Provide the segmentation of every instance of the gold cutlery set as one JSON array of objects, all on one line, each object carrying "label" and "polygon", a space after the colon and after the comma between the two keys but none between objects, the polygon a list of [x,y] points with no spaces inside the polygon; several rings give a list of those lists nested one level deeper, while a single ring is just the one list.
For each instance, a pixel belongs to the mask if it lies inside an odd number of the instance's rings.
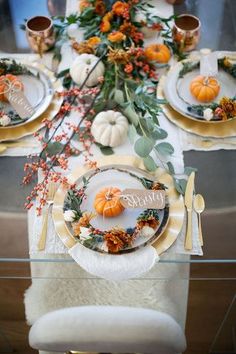
[{"label": "gold cutlery set", "polygon": [[195,176],[195,172],[192,172],[189,177],[188,180],[186,188],[184,200],[187,212],[187,226],[186,230],[185,247],[186,250],[192,250],[193,246],[192,237],[192,215],[194,210],[197,213],[198,217],[198,232],[199,242],[202,247],[203,245],[202,227],[201,224],[201,213],[204,211],[205,207],[205,202],[203,196],[200,194],[195,194],[194,188]]}]

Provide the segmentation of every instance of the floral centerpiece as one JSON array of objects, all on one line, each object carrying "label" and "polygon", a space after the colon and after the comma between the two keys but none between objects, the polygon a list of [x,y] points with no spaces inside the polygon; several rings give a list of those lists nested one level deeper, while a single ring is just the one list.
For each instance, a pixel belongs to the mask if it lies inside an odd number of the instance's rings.
[{"label": "floral centerpiece", "polygon": [[[24,183],[30,182],[40,167],[44,176],[43,181],[36,185],[28,199],[26,207],[30,208],[34,197],[40,194],[40,205],[38,210],[40,214],[42,206],[46,203],[47,185],[49,181],[68,183],[62,172],[68,168],[68,158],[73,155],[83,154],[86,162],[96,168],[96,163],[91,154],[91,147],[95,142],[104,154],[114,154],[113,146],[117,146],[119,139],[115,139],[116,145],[110,143],[111,134],[119,134],[119,127],[114,131],[115,127],[107,129],[107,140],[91,134],[93,124],[98,124],[98,114],[104,121],[107,111],[114,112],[108,123],[112,126],[118,122],[117,113],[127,120],[128,129],[124,128],[123,136],[127,133],[137,155],[143,158],[144,164],[148,170],[153,171],[160,165],[169,171],[174,177],[176,188],[180,193],[184,193],[186,180],[176,178],[173,166],[168,157],[174,153],[174,149],[170,143],[160,141],[168,137],[168,133],[160,127],[158,117],[163,101],[156,98],[156,87],[158,80],[158,67],[167,65],[172,53],[170,39],[170,27],[169,23],[172,18],[164,19],[155,14],[153,6],[142,0],[131,0],[111,2],[104,0],[80,0],[80,14],[75,14],[68,17],[59,17],[55,19],[55,26],[57,34],[56,55],[58,54],[61,44],[66,41],[70,41],[71,46],[78,55],[71,67],[59,73],[57,77],[62,78],[65,89],[63,93],[64,101],[60,111],[56,116],[53,122],[45,119],[46,133],[43,137],[40,133],[35,134],[42,143],[42,150],[39,156],[33,156],[32,161],[26,164],[25,169],[27,173],[24,179]],[[78,112],[80,119],[77,125],[67,123],[68,132],[59,133],[61,128],[71,111]],[[79,29],[84,30],[84,40],[78,44],[73,35],[73,30]],[[148,30],[155,34],[152,45],[145,47],[144,38]],[[157,44],[156,39],[160,32],[166,40],[166,44]],[[74,146],[73,140],[80,141],[80,148]],[[103,141],[108,141],[108,145],[104,145]],[[100,136],[103,129],[100,125]]]}]

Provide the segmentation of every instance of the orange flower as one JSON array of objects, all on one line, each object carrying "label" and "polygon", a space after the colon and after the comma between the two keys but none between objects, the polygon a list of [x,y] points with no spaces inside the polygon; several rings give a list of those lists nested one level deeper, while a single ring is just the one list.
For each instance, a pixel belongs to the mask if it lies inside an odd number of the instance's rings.
[{"label": "orange flower", "polygon": [[103,16],[105,14],[106,10],[106,8],[104,2],[101,0],[97,0],[95,3],[95,13],[96,13],[101,16]]},{"label": "orange flower", "polygon": [[111,28],[111,25],[109,21],[102,20],[101,24],[100,25],[100,31],[104,33],[107,32],[109,32]]},{"label": "orange flower", "polygon": [[113,12],[118,16],[122,16],[126,15],[129,11],[129,5],[126,3],[119,1],[117,1],[112,7]]},{"label": "orange flower", "polygon": [[131,63],[129,63],[125,65],[124,71],[129,74],[130,73],[133,71],[133,64]]},{"label": "orange flower", "polygon": [[80,12],[84,11],[86,8],[91,6],[90,2],[86,0],[82,0],[79,2],[79,6]]},{"label": "orange flower", "polygon": [[117,42],[119,43],[120,42],[126,39],[126,37],[123,33],[118,31],[115,31],[111,33],[108,36],[108,40],[114,43]]},{"label": "orange flower", "polygon": [[95,36],[90,38],[89,38],[87,42],[88,44],[89,45],[93,47],[94,46],[98,45],[101,41],[101,39],[99,37]]},{"label": "orange flower", "polygon": [[111,12],[107,12],[104,16],[102,20],[105,21],[111,22],[109,21],[111,21],[113,17],[113,13],[110,11]]}]

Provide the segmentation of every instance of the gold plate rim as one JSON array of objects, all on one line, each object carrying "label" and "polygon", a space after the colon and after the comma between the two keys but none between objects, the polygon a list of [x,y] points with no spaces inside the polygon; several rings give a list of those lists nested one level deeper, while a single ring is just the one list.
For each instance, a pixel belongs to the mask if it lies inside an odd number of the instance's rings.
[{"label": "gold plate rim", "polygon": [[[165,171],[159,168],[154,174],[150,174],[146,171],[142,160],[134,156],[120,156],[116,155],[114,156],[107,156],[100,159],[97,162],[98,167],[103,167],[111,165],[121,165],[119,161],[122,161],[122,165],[136,168],[146,175],[154,178],[163,183],[168,187],[169,211],[169,218],[166,227],[156,241],[152,245],[156,250],[159,255],[168,249],[175,241],[182,228],[184,217],[184,208],[183,197],[176,192],[172,177]],[[52,217],[55,227],[56,233],[67,248],[69,249],[77,243],[75,239],[68,230],[63,214],[64,199],[67,192],[67,187],[60,185],[55,195],[52,213]],[[82,175],[91,169],[87,166],[79,166],[67,177],[70,184],[73,183]]]},{"label": "gold plate rim", "polygon": [[[63,87],[60,80],[55,77],[53,72],[49,70],[46,66],[42,64],[37,62],[32,62],[31,66],[39,69],[47,74],[51,80],[54,91],[54,94],[51,102],[47,109],[39,117],[32,121],[26,122],[19,125],[8,127],[4,127],[4,129],[0,129],[0,141],[7,141],[16,140],[34,133],[43,127],[43,120],[46,118],[52,120],[58,112],[63,101],[63,97],[56,94],[63,91]],[[23,59],[21,62],[24,63]]]}]

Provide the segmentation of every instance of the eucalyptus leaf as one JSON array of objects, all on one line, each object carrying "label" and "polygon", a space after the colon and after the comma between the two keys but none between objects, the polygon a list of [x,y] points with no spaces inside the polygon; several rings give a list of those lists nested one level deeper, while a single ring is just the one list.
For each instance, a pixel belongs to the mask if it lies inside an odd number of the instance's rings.
[{"label": "eucalyptus leaf", "polygon": [[167,164],[170,174],[173,175],[175,174],[175,172],[173,164],[171,162],[167,162]]},{"label": "eucalyptus leaf", "polygon": [[146,157],[143,159],[145,167],[150,171],[155,171],[157,167],[156,163],[155,162],[151,156],[147,156],[149,157]]},{"label": "eucalyptus leaf", "polygon": [[46,155],[46,153],[50,156],[51,156],[61,153],[62,148],[63,150],[64,145],[59,142],[49,142],[45,150],[44,151]]},{"label": "eucalyptus leaf", "polygon": [[143,157],[148,157],[153,148],[154,144],[152,140],[146,137],[140,137],[135,143],[134,148],[135,152],[140,156]]},{"label": "eucalyptus leaf", "polygon": [[172,145],[166,142],[164,142],[157,144],[155,147],[156,151],[162,155],[164,156],[168,155],[172,155],[174,153],[174,149]]},{"label": "eucalyptus leaf", "polygon": [[128,136],[131,143],[132,144],[134,144],[136,136],[137,136],[137,132],[134,126],[135,125],[129,125]]},{"label": "eucalyptus leaf", "polygon": [[176,189],[180,194],[184,195],[185,193],[187,182],[185,179],[180,179],[174,178],[174,184]]},{"label": "eucalyptus leaf", "polygon": [[101,151],[103,155],[110,155],[114,154],[114,152],[112,148],[113,147],[105,146],[101,145],[103,144],[96,143],[96,145],[100,148],[100,152]]},{"label": "eucalyptus leaf", "polygon": [[139,117],[135,111],[134,108],[133,110],[130,104],[129,106],[127,106],[123,112],[124,114],[134,126],[137,126],[139,122]]},{"label": "eucalyptus leaf", "polygon": [[151,132],[151,137],[156,140],[158,140],[165,139],[168,135],[166,131],[160,128],[154,128],[156,129]]},{"label": "eucalyptus leaf", "polygon": [[192,172],[197,172],[197,169],[192,167],[187,167],[189,166],[185,167],[184,172],[185,174],[189,176]]},{"label": "eucalyptus leaf", "polygon": [[122,91],[117,89],[116,88],[114,96],[114,100],[120,105],[124,104],[124,95]]}]

